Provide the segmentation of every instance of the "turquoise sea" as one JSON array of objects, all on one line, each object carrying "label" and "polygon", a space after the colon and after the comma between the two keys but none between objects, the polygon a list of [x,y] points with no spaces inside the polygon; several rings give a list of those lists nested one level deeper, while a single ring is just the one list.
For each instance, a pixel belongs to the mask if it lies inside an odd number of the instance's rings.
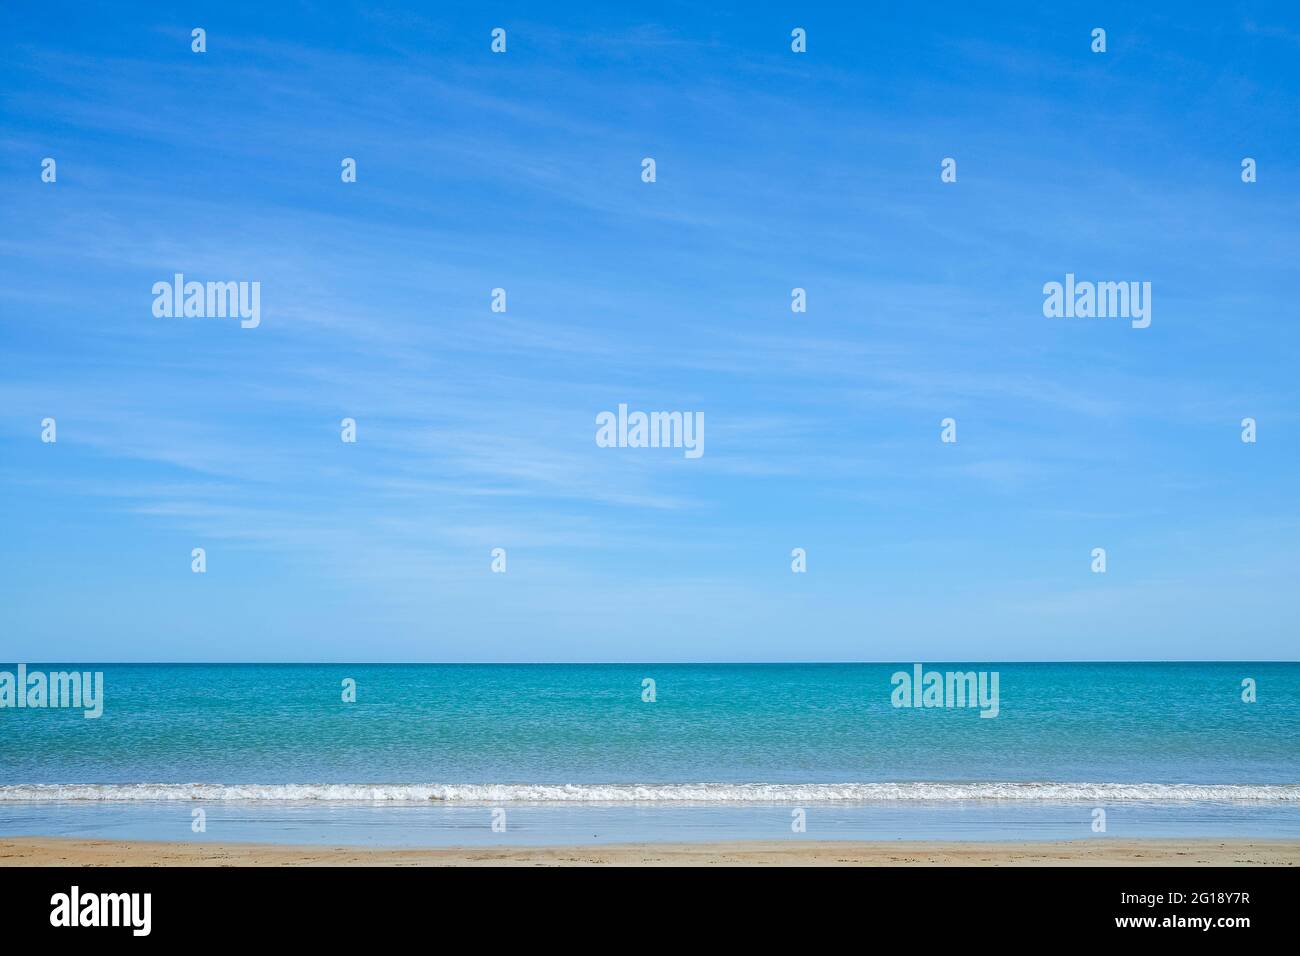
[{"label": "turquoise sea", "polygon": [[[27,672],[103,672],[103,716],[90,720],[78,709],[0,707],[0,834],[416,845],[719,839],[1029,839],[1196,835],[1300,837],[1300,663],[924,663],[924,671],[997,673],[997,717],[982,717],[979,706],[899,707],[893,674],[913,672],[913,664],[200,665],[26,664]],[[1243,701],[1243,681],[1253,682],[1256,700]]]}]

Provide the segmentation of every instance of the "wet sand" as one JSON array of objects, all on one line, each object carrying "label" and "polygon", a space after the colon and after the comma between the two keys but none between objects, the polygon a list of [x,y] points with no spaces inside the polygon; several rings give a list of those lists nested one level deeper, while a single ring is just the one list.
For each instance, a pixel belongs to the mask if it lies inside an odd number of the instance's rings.
[{"label": "wet sand", "polygon": [[1299,865],[1300,841],[1272,840],[1113,840],[1104,838],[1054,842],[845,842],[823,841],[682,843],[533,847],[490,847],[385,848],[192,842],[123,841],[36,837],[0,838],[0,866],[675,866],[686,865],[759,866],[778,865],[815,866],[1074,866],[1078,865],[1169,866]]}]

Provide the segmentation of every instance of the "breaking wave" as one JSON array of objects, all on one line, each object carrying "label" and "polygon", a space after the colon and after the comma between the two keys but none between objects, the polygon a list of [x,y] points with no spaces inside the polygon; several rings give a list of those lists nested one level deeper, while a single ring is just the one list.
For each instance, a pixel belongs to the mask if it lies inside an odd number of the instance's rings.
[{"label": "breaking wave", "polygon": [[79,784],[25,784],[0,786],[0,802],[106,801],[111,802],[164,801],[471,803],[781,803],[933,801],[937,802],[976,801],[1096,802],[1100,801],[1300,803],[1300,784],[1262,785],[1123,783],[984,782],[963,783],[905,782],[899,783],[789,784],[444,784]]}]

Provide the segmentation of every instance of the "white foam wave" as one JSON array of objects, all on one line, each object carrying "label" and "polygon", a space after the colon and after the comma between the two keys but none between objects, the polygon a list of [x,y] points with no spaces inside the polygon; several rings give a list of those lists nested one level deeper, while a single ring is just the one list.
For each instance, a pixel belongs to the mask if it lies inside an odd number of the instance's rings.
[{"label": "white foam wave", "polygon": [[789,784],[585,784],[581,785],[519,784],[308,784],[232,785],[193,783],[181,784],[25,784],[0,786],[0,802],[117,801],[364,802],[519,803],[783,803],[931,801],[943,802],[966,801],[1103,802],[1112,801],[1185,802],[1300,802],[1300,785],[1238,785],[1210,784],[999,782],[955,783],[909,782],[901,783]]}]

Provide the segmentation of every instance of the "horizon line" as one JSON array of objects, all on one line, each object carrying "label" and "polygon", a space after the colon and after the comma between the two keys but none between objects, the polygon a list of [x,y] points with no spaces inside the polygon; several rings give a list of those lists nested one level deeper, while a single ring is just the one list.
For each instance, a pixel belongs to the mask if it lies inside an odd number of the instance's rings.
[{"label": "horizon line", "polygon": [[[378,661],[328,660],[159,661],[153,660],[80,661],[81,665],[118,666],[465,666],[789,666],[831,666],[915,664],[927,661],[897,659],[893,660],[833,660],[695,661],[673,660],[651,661],[634,660],[624,661],[460,661],[382,660]],[[1256,663],[1300,664],[1300,660],[1290,659],[1224,659],[1079,659],[1033,660],[953,659],[928,661],[934,664],[1203,664]],[[29,662],[14,660],[13,665],[31,666]],[[40,664],[55,664],[59,662],[36,660]]]}]

